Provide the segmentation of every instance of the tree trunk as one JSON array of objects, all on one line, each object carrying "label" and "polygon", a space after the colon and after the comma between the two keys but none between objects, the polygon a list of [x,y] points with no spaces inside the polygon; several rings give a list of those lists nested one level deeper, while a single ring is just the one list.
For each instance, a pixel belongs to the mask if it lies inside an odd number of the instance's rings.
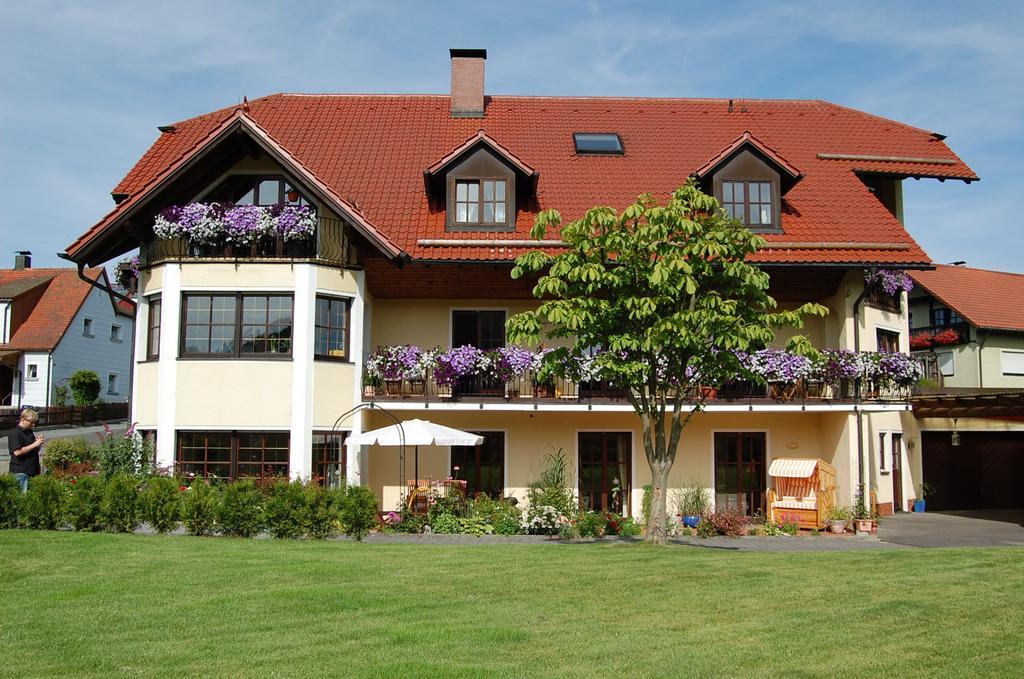
[{"label": "tree trunk", "polygon": [[653,544],[666,544],[668,536],[666,532],[668,476],[672,466],[672,460],[664,460],[650,463],[652,475],[652,487],[650,509],[650,514],[647,527],[647,541]]}]

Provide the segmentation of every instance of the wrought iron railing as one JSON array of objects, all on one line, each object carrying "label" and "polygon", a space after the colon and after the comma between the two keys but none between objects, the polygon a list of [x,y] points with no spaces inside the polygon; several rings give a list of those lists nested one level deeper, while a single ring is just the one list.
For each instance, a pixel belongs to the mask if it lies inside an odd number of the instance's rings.
[{"label": "wrought iron railing", "polygon": [[[441,402],[469,402],[482,404],[503,402],[538,403],[628,404],[628,392],[606,381],[579,382],[563,377],[539,378],[536,373],[527,373],[507,380],[481,375],[463,377],[450,384],[440,384],[429,372],[421,379],[380,380],[364,376],[363,396],[365,401],[421,401],[426,404]],[[766,384],[740,380],[731,381],[716,387],[691,386],[684,395],[687,400],[726,403],[814,403],[878,401],[891,402],[907,401],[913,393],[913,388],[869,381],[842,380],[834,384],[802,379],[789,384]]]},{"label": "wrought iron railing", "polygon": [[893,294],[888,293],[878,285],[872,285],[868,291],[866,299],[869,305],[880,309],[897,313],[901,312],[901,305],[902,295],[900,291]]}]

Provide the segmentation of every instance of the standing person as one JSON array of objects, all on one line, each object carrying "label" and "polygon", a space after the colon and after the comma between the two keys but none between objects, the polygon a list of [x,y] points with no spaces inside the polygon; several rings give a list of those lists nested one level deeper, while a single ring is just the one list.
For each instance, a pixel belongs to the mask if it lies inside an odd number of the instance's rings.
[{"label": "standing person", "polygon": [[8,433],[8,443],[10,455],[10,472],[18,480],[22,493],[27,492],[30,478],[39,475],[41,471],[39,452],[45,440],[43,435],[35,435],[32,431],[38,420],[38,413],[31,409],[26,409],[21,412],[19,423],[15,428]]}]

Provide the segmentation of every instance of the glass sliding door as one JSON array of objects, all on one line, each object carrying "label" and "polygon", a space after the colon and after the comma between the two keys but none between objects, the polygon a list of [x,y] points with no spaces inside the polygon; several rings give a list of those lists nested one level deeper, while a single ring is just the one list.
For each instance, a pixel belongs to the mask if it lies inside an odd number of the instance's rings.
[{"label": "glass sliding door", "polygon": [[766,434],[762,432],[719,432],[714,434],[715,480],[715,502],[716,510],[730,510],[739,511],[749,516],[764,510],[766,483]]},{"label": "glass sliding door", "polygon": [[632,445],[630,432],[580,432],[578,440],[578,464],[579,494],[581,507],[587,510],[609,510],[623,515],[629,511],[630,467]]}]

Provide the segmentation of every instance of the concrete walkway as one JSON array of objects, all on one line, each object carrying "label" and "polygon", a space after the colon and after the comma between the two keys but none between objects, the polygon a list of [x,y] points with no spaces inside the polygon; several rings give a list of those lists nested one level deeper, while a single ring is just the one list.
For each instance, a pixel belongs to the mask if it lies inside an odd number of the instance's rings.
[{"label": "concrete walkway", "polygon": [[[72,438],[83,438],[92,445],[98,442],[97,435],[104,433],[104,427],[100,425],[72,428],[58,428],[52,429],[44,427],[35,429],[37,433],[42,434],[48,441],[52,440]],[[7,432],[3,430],[0,434],[0,474],[8,473],[9,468],[9,457]],[[125,422],[110,423],[112,431],[116,434],[123,434],[127,429]]]},{"label": "concrete walkway", "polygon": [[879,524],[878,537],[886,543],[918,547],[969,547],[1024,546],[1024,509],[1016,510],[983,510],[967,512],[951,512],[899,513],[893,516],[883,518]]}]

